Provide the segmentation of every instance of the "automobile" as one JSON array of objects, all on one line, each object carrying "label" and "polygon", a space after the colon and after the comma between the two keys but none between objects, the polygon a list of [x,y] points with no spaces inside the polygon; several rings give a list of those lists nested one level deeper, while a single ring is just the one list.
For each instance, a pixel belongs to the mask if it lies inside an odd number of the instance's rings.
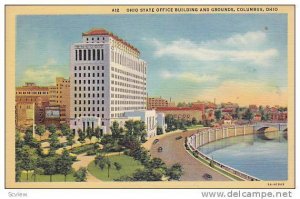
[{"label": "automobile", "polygon": [[212,180],[212,176],[210,174],[206,173],[202,176],[205,180]]},{"label": "automobile", "polygon": [[153,144],[157,144],[159,141],[159,139],[155,139],[153,142]]},{"label": "automobile", "polygon": [[174,139],[178,140],[182,139],[182,136],[179,136]]},{"label": "automobile", "polygon": [[162,147],[158,147],[158,152],[162,152],[163,150],[163,148]]}]

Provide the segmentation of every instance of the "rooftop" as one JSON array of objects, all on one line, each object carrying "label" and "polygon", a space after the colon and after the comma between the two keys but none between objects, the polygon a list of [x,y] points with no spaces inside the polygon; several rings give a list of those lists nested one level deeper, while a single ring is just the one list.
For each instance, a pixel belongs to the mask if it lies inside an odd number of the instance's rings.
[{"label": "rooftop", "polygon": [[139,50],[124,40],[120,38],[116,35],[111,32],[110,32],[103,28],[94,28],[92,29],[87,32],[82,33],[82,36],[86,36],[101,35],[106,35],[110,36],[116,40],[124,44],[125,45],[138,53],[140,53]]},{"label": "rooftop", "polygon": [[201,108],[195,107],[159,107],[155,109],[158,111],[201,111]]}]

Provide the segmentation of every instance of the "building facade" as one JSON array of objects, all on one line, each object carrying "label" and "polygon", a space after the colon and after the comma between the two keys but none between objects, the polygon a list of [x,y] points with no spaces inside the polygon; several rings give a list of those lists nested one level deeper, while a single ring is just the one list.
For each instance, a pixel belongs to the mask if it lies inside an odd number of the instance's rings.
[{"label": "building facade", "polygon": [[[28,122],[34,118],[34,124],[31,124],[32,127],[35,124],[44,124],[45,120],[45,107],[50,105],[49,104],[49,88],[47,87],[38,86],[34,83],[25,83],[25,85],[20,87],[16,87],[16,124],[17,128],[24,128],[28,126],[29,124]],[[29,115],[34,113],[34,116]]]},{"label": "building facade", "polygon": [[[109,128],[114,118],[124,117],[124,112],[135,110],[146,109],[146,89],[147,67],[146,62],[140,59],[140,52],[130,44],[104,29],[93,29],[82,34],[82,42],[71,45],[70,58],[70,126],[72,130],[76,129],[77,122],[81,117],[88,118],[97,118],[97,124],[105,133],[110,131]],[[82,121],[85,126],[91,126],[90,122]]]},{"label": "building facade", "polygon": [[164,99],[160,97],[158,98],[152,97],[148,97],[147,100],[147,109],[150,110],[162,107],[169,107],[169,104],[168,100]]},{"label": "building facade", "polygon": [[158,108],[155,110],[159,113],[164,113],[165,116],[170,115],[177,119],[181,119],[190,121],[194,118],[198,121],[202,121],[203,119],[203,113],[200,108],[184,107],[165,107],[163,108]]}]

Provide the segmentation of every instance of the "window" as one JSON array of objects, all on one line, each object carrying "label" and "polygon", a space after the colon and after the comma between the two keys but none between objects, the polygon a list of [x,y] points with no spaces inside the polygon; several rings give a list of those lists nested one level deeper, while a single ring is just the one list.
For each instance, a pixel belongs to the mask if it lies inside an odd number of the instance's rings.
[{"label": "window", "polygon": [[102,77],[104,77],[104,73],[102,73]]},{"label": "window", "polygon": [[[97,49],[97,60],[100,60],[100,49]],[[99,70],[99,69],[98,68],[98,70]]]},{"label": "window", "polygon": [[79,60],[82,60],[82,50],[79,50]]},{"label": "window", "polygon": [[77,67],[75,65],[74,70],[77,70]]},{"label": "window", "polygon": [[104,60],[104,51],[105,50],[101,49],[101,60]]},{"label": "window", "polygon": [[77,55],[77,50],[75,50],[75,58],[76,62],[78,58]]},{"label": "window", "polygon": [[93,49],[93,60],[96,60],[96,51],[97,50]]},{"label": "window", "polygon": [[86,50],[84,50],[84,59],[82,60],[86,61]]},{"label": "window", "polygon": [[91,60],[91,50],[88,50],[88,60]]},{"label": "window", "polygon": [[104,70],[104,66],[102,66],[102,70]]}]

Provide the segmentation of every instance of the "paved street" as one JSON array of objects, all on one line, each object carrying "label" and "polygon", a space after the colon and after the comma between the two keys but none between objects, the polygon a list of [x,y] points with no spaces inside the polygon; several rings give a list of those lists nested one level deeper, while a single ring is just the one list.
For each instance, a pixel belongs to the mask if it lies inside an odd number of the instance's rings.
[{"label": "paved street", "polygon": [[[195,133],[195,131],[186,131],[188,132],[166,134],[165,136],[160,137],[159,142],[151,147],[150,152],[152,157],[159,157],[169,166],[176,163],[180,163],[183,166],[184,172],[183,176],[181,178],[182,181],[202,181],[206,180],[202,176],[206,173],[212,175],[212,180],[217,181],[226,181],[230,179],[204,165],[200,162],[195,159],[185,150],[184,143],[185,137]],[[163,149],[163,152],[158,153],[157,150],[160,145]],[[174,139],[179,136],[181,135],[183,138],[179,140]],[[154,138],[148,141],[153,143]]]}]

